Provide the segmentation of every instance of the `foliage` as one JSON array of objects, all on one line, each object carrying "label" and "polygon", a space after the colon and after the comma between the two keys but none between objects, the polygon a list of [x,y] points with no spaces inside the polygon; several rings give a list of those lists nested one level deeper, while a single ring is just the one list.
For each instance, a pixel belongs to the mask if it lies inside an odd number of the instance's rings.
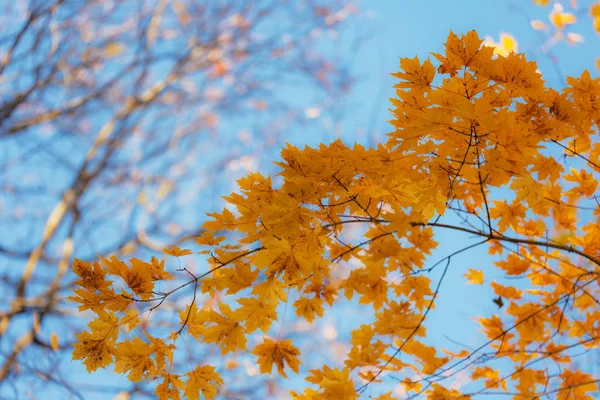
[{"label": "foliage", "polygon": [[[208,261],[208,269],[199,273],[182,266],[173,272],[161,261],[102,259],[96,262],[76,261],[74,267],[80,278],[72,300],[98,315],[80,335],[73,357],[84,361],[90,371],[112,364],[132,380],[157,380],[158,398],[178,398],[185,387],[185,396],[212,398],[231,384],[212,365],[191,365],[176,357],[190,338],[223,355],[251,353],[266,375],[276,369],[282,377],[298,372],[307,382],[305,389],[290,391],[293,399],[353,399],[370,393],[386,376],[395,378],[405,396],[424,396],[429,399],[473,398],[500,392],[517,399],[549,397],[561,399],[592,399],[599,379],[570,362],[576,353],[599,346],[600,208],[596,196],[600,166],[600,144],[598,138],[600,79],[593,79],[587,70],[578,78],[568,77],[568,87],[559,92],[546,87],[534,63],[513,52],[497,55],[472,31],[460,37],[450,32],[443,53],[432,53],[434,59],[401,58],[392,113],[393,133],[375,148],[349,147],[340,141],[302,149],[289,145],[282,150],[277,183],[257,172],[238,180],[240,191],[225,198],[229,205],[202,226],[207,231],[196,239]],[[498,260],[484,271],[470,269],[466,277],[472,283],[491,287],[496,296],[497,313],[476,318],[486,339],[478,347],[456,351],[428,344],[427,319],[435,310],[441,288],[452,272],[451,259],[461,253],[485,246]],[[354,300],[370,309],[370,319],[352,331],[344,358],[306,372],[311,355],[280,333],[289,309],[310,323],[321,318],[331,307]],[[178,330],[152,335],[140,322],[182,292]],[[430,258],[443,231],[476,238],[474,243],[457,249],[434,264]],[[467,389],[452,388],[446,380],[462,371],[472,380]],[[157,284],[176,275],[188,275],[187,283],[159,290]],[[484,279],[493,269],[508,277],[500,283]],[[191,256],[189,249],[169,249],[165,252],[178,258]],[[399,398],[398,393],[385,392],[378,399]],[[349,239],[351,230],[357,229],[363,239]],[[215,299],[198,307],[199,297]]]}]

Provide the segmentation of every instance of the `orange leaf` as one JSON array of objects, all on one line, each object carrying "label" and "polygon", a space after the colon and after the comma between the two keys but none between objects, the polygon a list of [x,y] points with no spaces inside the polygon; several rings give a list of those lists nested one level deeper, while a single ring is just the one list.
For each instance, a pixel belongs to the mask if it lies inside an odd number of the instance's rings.
[{"label": "orange leaf", "polygon": [[463,275],[464,276],[468,279],[468,284],[482,284],[484,280],[484,275],[482,271],[480,270],[474,270],[469,268],[469,272],[468,273]]}]

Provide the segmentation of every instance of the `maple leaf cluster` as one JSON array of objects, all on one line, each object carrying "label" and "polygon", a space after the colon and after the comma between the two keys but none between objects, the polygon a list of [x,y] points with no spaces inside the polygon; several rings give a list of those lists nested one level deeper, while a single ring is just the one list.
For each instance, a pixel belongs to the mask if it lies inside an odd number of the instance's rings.
[{"label": "maple leaf cluster", "polygon": [[[78,338],[73,358],[83,359],[89,370],[111,365],[134,381],[161,379],[156,391],[160,398],[178,399],[182,390],[187,398],[213,398],[226,383],[214,366],[202,365],[189,372],[178,372],[173,357],[176,340],[185,333],[199,342],[217,347],[221,354],[244,352],[254,355],[262,373],[272,373],[274,364],[280,376],[299,372],[305,355],[289,340],[267,336],[272,328],[278,329],[282,307],[293,292],[297,300],[291,305],[297,317],[312,322],[334,305],[354,298],[372,310],[372,320],[353,330],[344,362],[309,371],[305,379],[311,387],[290,393],[294,399],[355,399],[387,375],[397,376],[405,394],[433,399],[470,398],[490,390],[516,394],[515,400],[555,395],[559,398],[591,399],[598,379],[572,366],[570,352],[600,345],[598,286],[600,275],[600,207],[581,205],[595,199],[600,169],[600,144],[597,139],[600,116],[600,79],[592,79],[587,70],[560,92],[546,87],[534,63],[513,52],[497,55],[472,31],[460,37],[451,32],[442,53],[432,53],[434,60],[401,59],[392,111],[393,133],[375,148],[349,147],[339,140],[317,148],[286,146],[280,161],[282,184],[275,188],[270,177],[254,172],[238,181],[240,191],[225,197],[228,206],[204,224],[205,234],[196,240],[208,258],[209,270],[198,276],[183,268],[190,281],[167,292],[155,292],[155,282],[173,278],[156,258],[150,264],[133,258],[128,265],[114,258],[91,264],[77,260],[73,268],[80,277],[73,300],[99,315]],[[435,306],[452,254],[430,268],[426,264],[437,244],[434,232],[441,230],[478,237],[480,241],[458,252],[485,245],[499,260],[492,266],[509,277],[520,277],[528,285],[489,283],[499,305],[506,304],[503,314],[477,318],[487,341],[476,350],[451,351],[428,345],[425,322]],[[153,337],[138,326],[139,314],[159,307],[172,293],[193,289],[193,299],[179,314],[181,327],[164,339]],[[444,384],[443,378],[466,368],[472,381],[481,382],[483,389],[465,393]],[[349,244],[342,234],[356,225],[363,227],[363,241]],[[484,272],[470,269],[469,283],[485,285]],[[214,306],[197,306],[195,293],[215,297]],[[127,325],[135,339],[119,342],[119,326]],[[263,341],[249,350],[247,337],[252,334],[265,335]],[[173,247],[165,252],[176,257],[188,256],[192,251]],[[434,268],[444,269],[436,283],[427,274]],[[461,223],[444,222],[449,215],[459,216]],[[109,278],[119,280],[119,293]],[[565,169],[566,160],[573,160],[573,168]],[[390,391],[377,398],[393,399]],[[345,275],[335,271],[345,265]]]}]

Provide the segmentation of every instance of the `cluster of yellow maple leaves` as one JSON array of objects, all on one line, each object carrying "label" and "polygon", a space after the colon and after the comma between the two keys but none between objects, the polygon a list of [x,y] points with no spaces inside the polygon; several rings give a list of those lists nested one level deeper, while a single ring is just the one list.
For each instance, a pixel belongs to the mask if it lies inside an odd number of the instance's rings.
[{"label": "cluster of yellow maple leaves", "polygon": [[[175,273],[190,278],[185,283],[164,291],[156,290],[156,282],[172,280],[175,274],[166,271],[164,261],[131,259],[128,264],[114,257],[93,262],[75,260],[74,271],[79,277],[72,300],[98,315],[80,335],[72,358],[83,360],[89,371],[114,364],[115,370],[134,381],[158,379],[158,399],[214,398],[225,381],[214,366],[200,365],[187,372],[173,362],[177,339],[184,334],[219,349],[222,354],[247,351],[256,356],[262,373],[271,373],[273,364],[284,379],[288,368],[298,374],[303,356],[290,340],[266,338],[251,350],[247,349],[248,335],[267,332],[279,321],[279,306],[286,303],[290,290],[299,296],[292,305],[298,317],[312,322],[335,303],[358,297],[360,303],[373,307],[373,321],[351,332],[350,348],[341,366],[326,365],[309,373],[305,392],[290,392],[294,399],[357,399],[369,385],[376,385],[382,373],[398,375],[407,395],[423,395],[432,400],[469,397],[473,394],[446,387],[440,379],[473,359],[480,362],[467,365],[471,380],[481,380],[484,389],[516,392],[515,400],[544,395],[565,399],[593,399],[589,394],[597,389],[595,378],[582,371],[570,369],[569,349],[597,347],[600,341],[598,286],[600,275],[600,208],[595,206],[587,223],[581,221],[579,203],[595,196],[600,162],[600,144],[597,140],[600,111],[600,79],[592,79],[588,72],[568,80],[569,87],[560,92],[545,87],[534,63],[515,53],[498,56],[473,31],[460,37],[450,32],[443,54],[432,53],[435,61],[401,58],[392,113],[394,130],[378,148],[350,147],[339,141],[316,148],[287,146],[281,153],[281,187],[274,188],[270,178],[255,172],[238,181],[241,192],[225,197],[230,206],[204,224],[205,233],[196,239],[210,266],[201,276],[184,269]],[[503,314],[478,319],[488,340],[479,350],[455,353],[424,344],[426,315],[433,309],[440,284],[427,277],[425,261],[437,244],[433,237],[436,230],[453,230],[479,237],[490,253],[504,256],[494,264],[509,276],[518,276],[530,282],[531,291],[492,282],[492,291],[509,305]],[[163,338],[152,336],[140,322],[141,315],[158,308],[174,293],[189,290],[194,299],[179,312],[180,328]],[[568,171],[547,149],[554,147],[582,163]],[[364,240],[357,243],[344,242],[343,232],[354,225],[364,226]],[[221,296],[215,308],[198,308],[195,293]],[[346,277],[335,277],[336,265],[356,260]],[[465,216],[464,225],[446,224],[442,218],[450,213]],[[174,247],[164,252],[176,257],[191,255],[193,251]],[[485,361],[492,358],[506,360],[513,368],[501,369]],[[541,367],[549,361],[564,367],[556,375]],[[471,283],[483,283],[482,271],[470,271]],[[509,188],[515,196],[498,198],[498,188]],[[484,348],[491,348],[493,357],[479,358]],[[379,400],[395,398],[391,392],[380,395]],[[234,232],[237,239],[225,239]]]}]

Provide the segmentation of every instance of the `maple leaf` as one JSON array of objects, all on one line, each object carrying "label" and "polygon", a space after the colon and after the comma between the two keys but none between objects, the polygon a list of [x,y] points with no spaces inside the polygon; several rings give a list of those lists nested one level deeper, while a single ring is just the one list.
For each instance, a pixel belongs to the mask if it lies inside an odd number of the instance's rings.
[{"label": "maple leaf", "polygon": [[113,275],[119,276],[123,278],[125,277],[129,269],[127,264],[120,260],[114,255],[109,258],[101,257],[100,256],[100,260],[109,273]]},{"label": "maple leaf", "polygon": [[214,310],[200,310],[196,317],[201,321],[205,321],[206,325],[199,329],[199,335],[203,336],[203,341],[207,343],[218,343],[223,354],[236,351],[238,349],[245,350],[247,339],[245,335],[245,330],[238,320],[235,312],[226,304],[220,301],[219,306],[222,315]]},{"label": "maple leaf", "polygon": [[500,375],[498,370],[486,366],[484,367],[479,367],[475,368],[471,375],[472,379],[485,379],[485,388],[498,388],[500,385],[504,391],[507,391],[507,382],[500,379]]},{"label": "maple leaf", "polygon": [[418,57],[412,59],[408,58],[400,58],[400,67],[403,72],[395,73],[391,75],[405,81],[399,84],[395,85],[395,87],[400,88],[425,87],[429,87],[435,76],[435,68],[432,63],[428,60],[421,64]]},{"label": "maple leaf", "polygon": [[126,284],[135,294],[139,295],[142,299],[146,300],[151,297],[154,286],[151,269],[147,266],[149,265],[135,258],[131,259],[131,267],[119,260],[114,256],[108,259],[104,258],[100,258],[102,262],[111,274],[119,276],[124,280]]},{"label": "maple leaf", "polygon": [[133,382],[138,382],[142,381],[143,375],[154,368],[154,362],[151,358],[152,352],[151,348],[148,343],[143,342],[139,337],[135,337],[131,340],[122,342],[117,344],[114,352],[116,357],[115,372],[120,373],[129,372],[127,378]]},{"label": "maple leaf", "polygon": [[292,346],[292,340],[285,340],[275,341],[265,338],[263,343],[255,347],[252,352],[259,357],[258,362],[260,366],[261,373],[271,373],[273,364],[277,365],[278,373],[287,379],[284,369],[286,363],[296,374],[300,364],[298,357],[301,353],[296,347]]},{"label": "maple leaf", "polygon": [[513,254],[509,254],[506,260],[502,260],[493,263],[503,269],[509,275],[520,275],[527,271],[530,268],[531,264],[529,261],[522,257]]},{"label": "maple leaf", "polygon": [[525,395],[534,395],[536,391],[536,385],[544,385],[544,380],[547,379],[546,375],[544,371],[536,370],[529,368],[519,368],[515,373],[513,379],[518,379],[518,383],[516,387],[520,394]]},{"label": "maple leaf", "polygon": [[[152,257],[150,264],[145,264],[150,271],[151,279],[154,281],[171,280],[175,278],[172,274],[165,270],[164,260],[159,261],[156,257]],[[130,261],[133,263],[135,259],[137,261],[135,258]]]},{"label": "maple leaf", "polygon": [[578,186],[568,191],[567,195],[570,199],[574,199],[578,198],[582,196],[589,197],[593,196],[597,190],[599,184],[597,179],[591,174],[585,170],[581,170],[579,171],[572,168],[570,170],[571,174],[565,175],[564,178],[567,181],[574,182],[578,184]]},{"label": "maple leaf", "polygon": [[154,354],[155,368],[156,371],[163,371],[167,369],[167,363],[172,364],[173,362],[173,352],[176,347],[172,344],[167,345],[162,339],[154,337],[147,333],[145,335],[150,344],[151,352]]},{"label": "maple leaf", "polygon": [[498,230],[501,232],[505,232],[509,228],[515,228],[518,224],[520,220],[526,216],[526,209],[521,203],[510,205],[505,201],[495,201],[493,206],[490,210],[490,217],[494,219],[499,219],[498,224]]},{"label": "maple leaf", "polygon": [[420,275],[420,276],[405,276],[400,283],[393,285],[393,289],[397,296],[404,295],[412,302],[419,311],[423,310],[430,302],[429,296],[433,295],[430,285],[431,283],[431,279],[425,276]]},{"label": "maple leaf", "polygon": [[72,356],[72,360],[85,360],[82,362],[86,365],[86,369],[89,373],[99,368],[103,368],[113,363],[113,351],[115,343],[114,339],[108,339],[100,338],[96,335],[89,332],[83,332],[75,335],[78,341],[78,342],[74,344],[74,350]]},{"label": "maple leaf", "polygon": [[224,384],[224,382],[219,373],[215,371],[215,367],[205,365],[196,367],[194,370],[184,374],[189,378],[185,385],[184,394],[185,398],[192,400],[199,400],[201,393],[205,399],[214,399],[217,394],[219,387]]},{"label": "maple leaf", "polygon": [[97,262],[91,263],[76,259],[73,261],[73,272],[82,278],[74,282],[74,285],[83,287],[88,290],[106,290],[111,286],[112,282],[105,279],[106,273]]},{"label": "maple leaf", "polygon": [[427,400],[445,400],[453,398],[458,398],[466,400],[471,400],[471,395],[465,395],[454,389],[448,389],[436,383],[431,384],[431,388],[426,391],[427,396]]},{"label": "maple leaf", "polygon": [[548,314],[538,305],[530,303],[519,305],[512,303],[505,312],[518,318],[519,324],[515,327],[520,337],[519,343],[525,345],[535,341],[543,341],[549,333],[546,324],[548,321]]},{"label": "maple leaf", "polygon": [[223,271],[223,279],[227,282],[226,289],[228,294],[234,294],[242,290],[252,286],[258,277],[260,272],[258,269],[252,269],[250,264],[246,263],[236,263],[233,268],[228,268]]},{"label": "maple leaf", "polygon": [[186,249],[182,249],[174,245],[170,248],[166,248],[162,251],[166,254],[177,257],[189,255],[194,253],[190,250]]},{"label": "maple leaf", "polygon": [[296,315],[305,317],[308,322],[310,323],[315,319],[315,315],[319,316],[323,316],[324,309],[323,306],[323,300],[317,297],[310,298],[302,297],[294,302],[293,306],[296,308]]},{"label": "maple leaf", "polygon": [[85,331],[75,335],[78,341],[73,344],[74,348],[72,359],[77,360],[83,359],[88,372],[94,371],[99,368],[104,368],[112,363],[115,350],[115,342],[118,336],[117,321],[117,317],[112,314],[102,311],[98,311],[100,316],[87,324],[91,331]]},{"label": "maple leaf", "polygon": [[94,292],[91,292],[85,289],[77,288],[72,290],[76,295],[67,297],[67,300],[82,304],[78,306],[78,311],[83,311],[88,309],[95,312],[104,310],[105,304],[104,299],[99,295]]},{"label": "maple leaf", "polygon": [[271,303],[272,304],[253,298],[241,298],[236,301],[242,306],[235,310],[234,313],[236,317],[240,322],[244,322],[245,333],[251,333],[259,329],[266,333],[273,323],[277,319],[276,305]]},{"label": "maple leaf", "polygon": [[497,283],[494,280],[491,284],[491,286],[494,291],[498,296],[503,297],[509,299],[521,299],[522,295],[522,291],[513,287],[509,286],[504,286]]},{"label": "maple leaf", "polygon": [[161,383],[158,384],[154,392],[156,395],[157,393],[158,400],[181,400],[180,389],[185,389],[186,385],[180,378],[179,375],[168,373],[162,373],[161,375],[163,379]]},{"label": "maple leaf", "polygon": [[131,308],[126,310],[125,315],[122,316],[119,322],[119,326],[121,326],[125,325],[127,328],[127,330],[132,331],[140,322],[140,317],[139,319],[140,314],[138,310],[134,308]]},{"label": "maple leaf", "polygon": [[373,399],[376,400],[394,400],[394,397],[392,397],[392,392],[387,392]]},{"label": "maple leaf", "polygon": [[276,305],[282,302],[287,301],[286,285],[282,282],[278,280],[270,278],[253,286],[252,290],[252,294],[258,295],[260,299],[264,299],[270,304]]},{"label": "maple leaf", "polygon": [[213,232],[209,230],[203,232],[201,236],[195,238],[196,243],[206,246],[216,246],[226,239],[225,236],[221,236],[215,237]]},{"label": "maple leaf", "polygon": [[153,270],[149,268],[148,264],[134,258],[130,260],[131,268],[127,270],[124,277],[123,277],[128,287],[136,294],[140,296],[143,300],[147,300],[152,296],[152,292],[154,288]]},{"label": "maple leaf", "polygon": [[469,267],[469,272],[463,275],[464,276],[468,279],[468,284],[482,284],[484,280],[484,275],[482,271],[478,270],[474,270],[470,268]]},{"label": "maple leaf", "polygon": [[571,371],[567,369],[561,374],[562,382],[560,388],[565,389],[558,393],[558,399],[562,400],[566,400],[570,397],[585,400],[593,400],[594,396],[586,394],[590,392],[593,393],[598,393],[598,387],[596,381],[592,375],[578,371]]},{"label": "maple leaf", "polygon": [[310,370],[311,376],[306,378],[307,381],[320,386],[320,398],[332,399],[337,398],[342,399],[353,400],[359,398],[352,380],[349,376],[350,370],[347,368],[339,369],[337,368],[333,369],[325,365],[324,365],[321,370]]},{"label": "maple leaf", "polygon": [[505,57],[511,52],[518,52],[518,45],[516,39],[512,35],[502,32],[500,35],[500,39],[499,43],[494,42],[494,41],[491,37],[487,37],[483,44],[494,48],[494,53],[499,55]]},{"label": "maple leaf", "polygon": [[201,315],[194,301],[191,305],[187,306],[185,310],[179,310],[180,324],[185,324],[189,334],[199,340],[205,326],[205,322],[202,318],[203,313]]},{"label": "maple leaf", "polygon": [[422,373],[429,375],[434,373],[449,360],[447,357],[436,357],[436,349],[426,345],[414,339],[407,342],[403,347],[403,351],[416,357],[422,366]]},{"label": "maple leaf", "polygon": [[508,332],[504,330],[502,322],[498,316],[495,315],[491,318],[487,318],[479,317],[478,320],[483,327],[484,328],[483,332],[487,337],[489,339],[495,339]]}]

